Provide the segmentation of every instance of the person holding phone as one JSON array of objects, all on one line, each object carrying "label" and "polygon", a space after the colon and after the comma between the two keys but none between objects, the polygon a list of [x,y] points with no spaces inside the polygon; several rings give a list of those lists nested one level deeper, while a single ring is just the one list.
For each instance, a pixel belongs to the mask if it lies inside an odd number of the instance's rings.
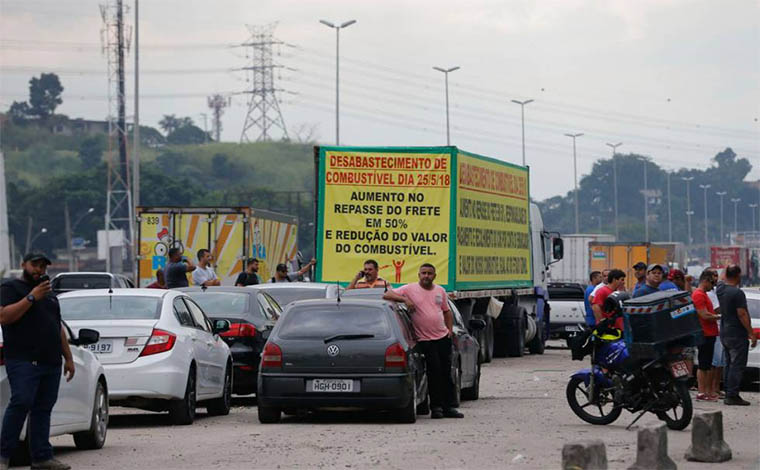
[{"label": "person holding phone", "polygon": [[189,282],[186,274],[195,270],[196,266],[187,258],[182,256],[183,252],[180,248],[174,247],[169,250],[168,255],[169,259],[164,269],[164,274],[167,288],[171,289],[176,288],[189,287]]},{"label": "person holding phone", "polygon": [[8,468],[9,460],[18,446],[22,428],[29,415],[28,435],[32,462],[31,468],[58,469],[69,469],[69,466],[53,458],[53,449],[49,441],[51,413],[57,399],[62,370],[68,382],[74,377],[75,368],[66,334],[63,328],[58,300],[52,293],[49,277],[46,273],[50,261],[43,253],[29,253],[24,256],[22,265],[23,273],[22,278],[4,282],[0,288],[0,323],[3,335],[3,354],[11,391],[11,397],[3,418],[0,434],[0,469]]},{"label": "person holding phone", "polygon": [[363,270],[358,272],[354,279],[350,283],[346,289],[374,288],[377,287],[386,287],[387,282],[378,276],[379,266],[376,260],[368,259],[364,264]]}]

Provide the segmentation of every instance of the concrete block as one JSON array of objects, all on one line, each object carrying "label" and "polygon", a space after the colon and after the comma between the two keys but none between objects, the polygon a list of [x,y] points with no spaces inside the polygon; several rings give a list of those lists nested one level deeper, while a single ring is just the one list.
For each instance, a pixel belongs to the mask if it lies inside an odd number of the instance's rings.
[{"label": "concrete block", "polygon": [[636,463],[628,469],[630,470],[675,470],[677,467],[673,460],[667,455],[667,428],[664,424],[659,426],[644,428],[638,431],[637,446],[637,454]]},{"label": "concrete block", "polygon": [[604,442],[600,440],[586,440],[565,444],[562,450],[562,470],[606,470],[608,466]]},{"label": "concrete block", "polygon": [[729,446],[724,440],[722,417],[722,411],[709,412],[699,413],[694,416],[692,423],[692,443],[685,454],[685,458],[690,461],[717,463],[718,462],[724,462],[732,459],[732,452]]}]

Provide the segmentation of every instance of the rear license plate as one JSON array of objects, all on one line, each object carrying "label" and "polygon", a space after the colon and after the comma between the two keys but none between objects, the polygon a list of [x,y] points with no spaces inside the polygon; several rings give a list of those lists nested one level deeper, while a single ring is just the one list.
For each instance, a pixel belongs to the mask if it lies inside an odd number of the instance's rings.
[{"label": "rear license plate", "polygon": [[571,326],[565,326],[565,331],[570,332],[578,332],[582,330],[579,327],[574,325],[569,325]]},{"label": "rear license plate", "polygon": [[354,380],[336,379],[312,379],[310,386],[307,382],[307,391],[312,392],[354,392]]},{"label": "rear license plate", "polygon": [[107,354],[112,353],[112,341],[100,341],[99,343],[91,344],[86,346],[90,351],[96,354]]},{"label": "rear license plate", "polygon": [[684,377],[689,375],[688,367],[684,361],[677,361],[670,364],[672,374],[676,378]]}]

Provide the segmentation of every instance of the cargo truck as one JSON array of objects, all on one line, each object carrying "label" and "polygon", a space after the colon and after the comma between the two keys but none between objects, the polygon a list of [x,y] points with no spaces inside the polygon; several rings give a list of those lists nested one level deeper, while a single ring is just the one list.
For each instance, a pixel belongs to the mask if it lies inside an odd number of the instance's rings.
[{"label": "cargo truck", "polygon": [[750,251],[747,247],[737,246],[711,246],[711,266],[720,270],[724,269],[728,266],[732,264],[738,265],[741,270],[743,278],[750,276],[751,255]]},{"label": "cargo truck", "polygon": [[563,234],[562,237],[564,248],[564,254],[563,259],[552,265],[550,270],[549,277],[552,282],[563,283],[577,283],[585,285],[589,282],[590,265],[589,250],[589,244],[593,242],[615,242],[615,236],[607,234]]},{"label": "cargo truck", "polygon": [[629,242],[590,242],[589,247],[590,270],[619,269],[626,273],[626,290],[632,292],[637,281],[632,266],[638,262],[683,268],[683,260],[668,258],[682,252],[670,244],[664,243]]},{"label": "cargo truck", "polygon": [[244,268],[246,259],[251,257],[259,259],[259,277],[265,282],[273,276],[277,263],[286,263],[295,259],[297,252],[297,219],[291,216],[248,207],[137,207],[138,234],[137,245],[139,249],[138,261],[137,286],[143,287],[155,281],[156,271],[166,265],[168,250],[172,247],[178,247],[184,250],[184,255],[197,262],[196,252],[202,248],[210,250],[214,257],[213,266],[222,285],[233,285],[237,276]]},{"label": "cargo truck", "polygon": [[486,322],[486,328],[478,332],[482,361],[490,361],[492,356],[522,356],[526,347],[533,353],[542,353],[549,329],[549,311],[547,288],[549,263],[562,258],[563,245],[560,236],[545,231],[539,208],[530,201],[528,168],[448,147],[315,147],[316,185],[316,280],[347,285],[369,258],[378,262],[381,277],[394,286],[418,281],[417,273],[423,263],[433,263],[437,272],[436,282],[447,290],[465,319],[480,318]]}]

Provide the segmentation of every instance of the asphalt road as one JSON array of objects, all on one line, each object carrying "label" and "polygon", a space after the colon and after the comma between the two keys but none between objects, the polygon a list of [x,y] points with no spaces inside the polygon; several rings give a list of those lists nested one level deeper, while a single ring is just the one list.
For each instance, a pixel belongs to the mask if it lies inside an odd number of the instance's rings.
[{"label": "asphalt road", "polygon": [[[258,423],[254,398],[236,398],[231,415],[224,417],[209,417],[201,413],[193,426],[170,426],[167,415],[117,408],[113,409],[106,447],[97,451],[77,451],[70,436],[56,437],[53,442],[58,457],[76,468],[150,469],[350,468],[383,468],[406,469],[439,468],[504,468],[527,469],[560,468],[562,444],[575,440],[600,438],[605,442],[610,468],[626,468],[634,463],[636,451],[636,428],[661,423],[649,414],[630,430],[624,429],[634,417],[626,412],[611,426],[592,426],[579,420],[565,403],[565,387],[570,373],[586,364],[572,361],[566,349],[548,349],[544,355],[512,359],[499,359],[483,366],[480,400],[463,403],[464,420],[433,420],[421,416],[414,425],[397,424],[382,413],[330,413],[300,417],[286,417],[280,425],[262,425]],[[691,438],[691,426],[684,431],[668,431],[669,453],[680,469],[760,469],[760,394],[745,392],[744,397],[752,402],[751,407],[727,407],[718,403],[695,403],[695,412],[719,409],[724,411],[725,439],[733,451],[734,460],[720,465],[687,462],[683,457]]]}]

